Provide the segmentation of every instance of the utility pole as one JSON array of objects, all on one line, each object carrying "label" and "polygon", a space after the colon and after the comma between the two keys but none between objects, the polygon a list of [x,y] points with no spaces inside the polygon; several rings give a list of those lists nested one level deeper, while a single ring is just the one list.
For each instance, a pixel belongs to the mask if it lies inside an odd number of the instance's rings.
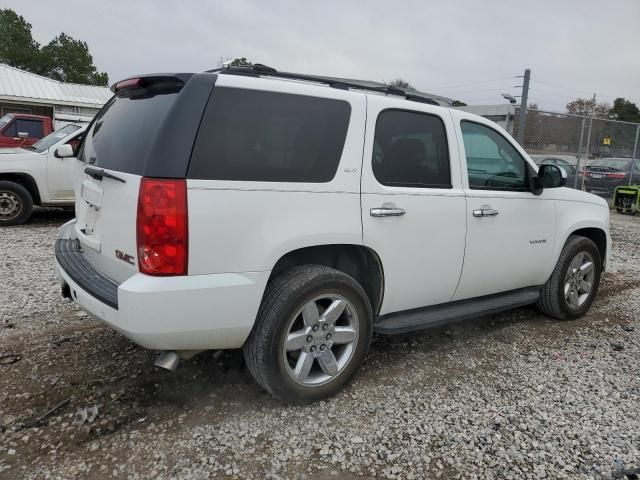
[{"label": "utility pole", "polygon": [[530,79],[530,69],[526,69],[524,73],[522,89],[521,101],[520,106],[518,127],[517,138],[518,143],[523,147],[526,117],[528,96],[529,85]]}]

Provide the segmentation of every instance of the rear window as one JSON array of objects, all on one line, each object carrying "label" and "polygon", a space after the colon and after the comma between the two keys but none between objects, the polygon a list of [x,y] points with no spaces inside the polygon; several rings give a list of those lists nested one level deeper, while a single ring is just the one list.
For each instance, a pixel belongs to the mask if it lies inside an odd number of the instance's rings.
[{"label": "rear window", "polygon": [[331,181],[335,175],[344,145],[351,111],[349,103],[345,101],[290,94],[220,87],[216,87],[204,115],[196,141],[188,173],[189,178],[196,179],[281,182],[300,182],[319,183]]},{"label": "rear window", "polygon": [[175,89],[156,91],[144,91],[138,90],[128,94],[118,94],[110,99],[96,117],[86,135],[79,158],[83,162],[103,168],[139,175],[143,174],[149,154],[158,131],[167,117],[178,95]]},{"label": "rear window", "polygon": [[18,118],[15,123],[17,132],[18,134],[22,133],[26,133],[28,136],[28,138],[41,138],[44,136],[43,125],[43,121],[41,120],[22,119]]}]

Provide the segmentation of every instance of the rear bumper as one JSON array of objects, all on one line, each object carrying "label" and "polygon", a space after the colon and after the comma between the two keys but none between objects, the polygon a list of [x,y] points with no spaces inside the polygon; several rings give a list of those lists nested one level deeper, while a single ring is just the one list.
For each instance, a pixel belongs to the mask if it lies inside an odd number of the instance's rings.
[{"label": "rear bumper", "polygon": [[[62,281],[68,285],[72,298],[79,306],[93,317],[113,328],[145,348],[163,350],[196,350],[238,348],[242,346],[252,329],[265,286],[270,272],[224,273],[220,274],[168,277],[153,277],[137,273],[119,285],[102,275],[83,259],[80,251],[75,251],[72,220],[60,229],[60,239],[56,245],[56,270]],[[115,288],[115,302],[109,302],[109,288]]]}]

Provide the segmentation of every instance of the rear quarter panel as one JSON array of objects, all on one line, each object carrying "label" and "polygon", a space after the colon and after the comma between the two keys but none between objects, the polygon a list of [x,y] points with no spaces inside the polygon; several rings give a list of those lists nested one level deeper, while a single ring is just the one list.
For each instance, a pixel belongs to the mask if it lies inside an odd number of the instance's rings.
[{"label": "rear quarter panel", "polygon": [[280,257],[295,249],[324,244],[362,244],[362,235],[360,205],[360,176],[366,112],[366,96],[320,86],[272,80],[220,75],[215,85],[290,93],[345,100],[351,104],[351,117],[343,150],[335,177],[327,183],[271,182],[202,180],[188,180],[189,238],[189,275],[231,272],[247,272],[270,271]]}]

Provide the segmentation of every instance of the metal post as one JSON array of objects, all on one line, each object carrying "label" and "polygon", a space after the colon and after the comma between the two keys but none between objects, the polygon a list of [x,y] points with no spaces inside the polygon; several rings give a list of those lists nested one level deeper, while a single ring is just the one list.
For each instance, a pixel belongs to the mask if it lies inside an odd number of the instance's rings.
[{"label": "metal post", "polygon": [[[582,157],[581,153],[582,151],[582,145],[584,134],[584,129],[585,125],[586,117],[582,117],[581,130],[579,143],[578,150],[576,169],[576,174],[574,178],[574,183],[573,188],[576,189],[578,188],[578,178],[580,170],[580,166]],[[586,161],[585,166],[586,168]]]},{"label": "metal post", "polygon": [[519,120],[517,140],[520,145],[524,147],[524,135],[526,118],[527,108],[528,95],[530,76],[530,69],[526,69],[524,73],[524,77],[522,91],[521,101],[519,115]]},{"label": "metal post", "polygon": [[629,186],[633,185],[632,184],[634,169],[636,165],[636,156],[638,144],[638,142],[640,134],[640,123],[637,127],[632,158],[632,162],[630,175],[629,182]]},{"label": "metal post", "polygon": [[[591,134],[593,122],[593,117],[590,117],[589,130],[588,129],[587,141],[585,151],[585,170],[586,168],[586,162],[588,161],[589,155],[589,150]],[[585,175],[584,177],[583,175],[582,180],[581,190],[584,190]]]}]

